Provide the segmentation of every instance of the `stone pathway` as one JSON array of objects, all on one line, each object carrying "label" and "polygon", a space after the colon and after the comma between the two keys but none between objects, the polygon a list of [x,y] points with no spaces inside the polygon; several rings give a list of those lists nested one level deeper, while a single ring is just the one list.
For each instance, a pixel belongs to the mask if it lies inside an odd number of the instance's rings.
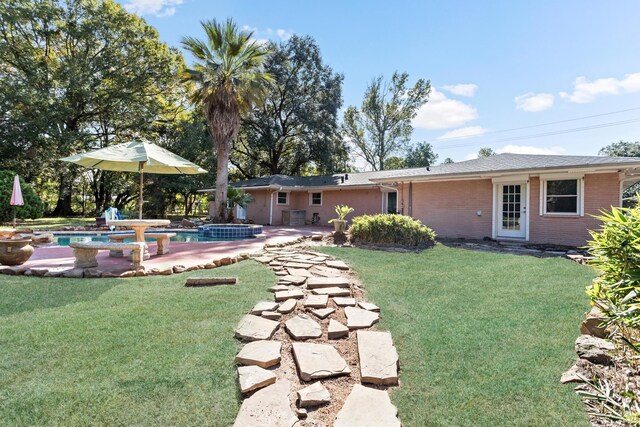
[{"label": "stone pathway", "polygon": [[270,289],[274,294],[274,301],[259,301],[240,321],[235,332],[235,337],[246,343],[235,358],[238,368],[239,387],[244,399],[233,426],[298,426],[302,427],[341,426],[400,426],[396,408],[391,402],[387,389],[398,385],[398,355],[390,333],[372,330],[382,314],[379,307],[363,300],[363,292],[347,264],[299,245],[281,248],[268,248],[254,256],[255,260],[271,268],[278,277],[278,283]]}]

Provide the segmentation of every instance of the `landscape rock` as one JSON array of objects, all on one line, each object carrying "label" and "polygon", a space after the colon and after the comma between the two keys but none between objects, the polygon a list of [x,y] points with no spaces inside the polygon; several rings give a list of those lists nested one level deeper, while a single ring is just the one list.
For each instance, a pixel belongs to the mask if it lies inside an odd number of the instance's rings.
[{"label": "landscape rock", "polygon": [[309,386],[297,391],[298,396],[298,400],[299,406],[305,408],[305,407],[322,405],[331,401],[331,397],[329,391],[324,387],[320,381],[314,383]]},{"label": "landscape rock", "polygon": [[250,397],[244,400],[234,423],[233,427],[263,427],[267,426],[292,427],[298,422],[298,418],[291,408],[290,399],[290,382],[287,380],[279,380],[274,384],[257,391]]},{"label": "landscape rock", "polygon": [[343,261],[337,260],[328,260],[324,262],[328,267],[337,269],[342,270],[349,270],[349,266],[345,263]]},{"label": "landscape rock", "polygon": [[338,339],[349,335],[349,328],[334,319],[330,319],[328,327],[328,339]]},{"label": "landscape rock", "polygon": [[261,315],[263,311],[273,311],[277,309],[279,305],[277,302],[265,301],[260,301],[251,309],[250,314],[257,315]]},{"label": "landscape rock", "polygon": [[16,275],[15,271],[10,267],[6,266],[0,266],[0,274],[11,275]]},{"label": "landscape rock", "polygon": [[398,385],[398,354],[393,344],[392,336],[390,332],[373,331],[356,331],[361,377],[361,382],[379,385]]},{"label": "landscape rock", "polygon": [[173,266],[173,273],[181,273],[186,271],[186,267],[181,265],[175,265],[177,266]]},{"label": "landscape rock", "polygon": [[293,285],[303,285],[307,279],[305,276],[298,276],[292,275],[288,274],[290,275],[284,275],[279,278],[279,283],[283,283],[284,284],[289,283]]},{"label": "landscape rock", "polygon": [[84,271],[84,277],[87,278],[98,278],[102,276],[102,271],[94,268],[89,268]]},{"label": "landscape rock", "polygon": [[290,287],[285,285],[277,285],[270,287],[268,290],[271,292],[286,291],[290,290]]},{"label": "landscape rock", "polygon": [[304,381],[309,381],[317,379],[332,377],[343,375],[349,375],[351,372],[346,362],[332,345],[325,344],[303,343],[292,342],[293,355],[297,365],[300,378]]},{"label": "landscape rock", "polygon": [[598,364],[609,364],[611,361],[611,352],[615,349],[614,344],[609,341],[589,335],[582,335],[575,341],[575,350],[579,358]]},{"label": "landscape rock", "polygon": [[339,287],[344,288],[349,288],[350,284],[349,279],[342,277],[312,277],[307,280],[307,287],[310,289]]},{"label": "landscape rock", "polygon": [[255,365],[264,368],[270,367],[279,363],[281,359],[281,354],[282,342],[271,340],[262,340],[260,341],[254,341],[246,344],[235,357],[235,362],[244,365]]},{"label": "landscape rock", "polygon": [[185,218],[181,220],[181,226],[187,228],[191,228],[196,226],[196,223],[192,221]]},{"label": "landscape rock", "polygon": [[314,274],[318,276],[327,277],[342,277],[342,274],[340,270],[330,268],[320,265],[316,265],[309,270]]},{"label": "landscape rock", "polygon": [[312,313],[316,316],[321,319],[324,319],[336,311],[335,310],[334,308],[322,308],[320,309],[312,310]]},{"label": "landscape rock", "polygon": [[271,320],[278,321],[282,318],[282,313],[280,313],[276,311],[263,311],[261,314],[262,317],[266,318]]},{"label": "landscape rock", "polygon": [[31,275],[35,276],[40,277],[44,276],[49,270],[46,268],[31,268],[30,271],[31,271]]},{"label": "landscape rock", "polygon": [[220,266],[225,266],[229,265],[233,263],[232,259],[229,257],[225,257],[218,260]]},{"label": "landscape rock", "polygon": [[304,293],[301,290],[297,289],[293,289],[295,290],[281,291],[276,291],[274,297],[277,302],[283,301],[289,299],[300,299],[304,297]]},{"label": "landscape rock", "polygon": [[335,421],[333,427],[401,427],[400,421],[397,417],[397,408],[392,404],[388,394],[385,390],[379,390],[356,384],[345,401],[343,406],[338,413]]},{"label": "landscape rock", "polygon": [[381,310],[380,309],[377,305],[370,303],[362,301],[358,302],[358,304],[359,307],[366,310],[371,311],[379,312]]},{"label": "landscape rock", "polygon": [[333,300],[335,304],[342,307],[349,306],[355,306],[356,302],[355,298],[351,297],[334,297]]},{"label": "landscape rock", "polygon": [[589,374],[587,368],[591,363],[583,359],[578,359],[576,363],[568,370],[561,375],[560,382],[562,384],[574,382],[575,383],[580,383],[584,382],[583,378],[588,378]]},{"label": "landscape rock", "polygon": [[271,338],[279,326],[279,322],[274,321],[253,315],[250,314],[243,316],[236,328],[235,333],[235,337],[249,341],[262,340],[267,340]]},{"label": "landscape rock", "polygon": [[323,308],[327,306],[328,302],[328,296],[326,295],[308,295],[303,304],[305,307],[316,308]]},{"label": "landscape rock", "polygon": [[319,324],[306,314],[300,314],[293,317],[285,322],[285,328],[291,337],[297,340],[303,340],[313,338],[319,338],[322,334],[322,330]]},{"label": "landscape rock", "polygon": [[367,328],[378,322],[379,318],[379,313],[374,312],[358,308],[352,307],[345,307],[344,311],[347,318],[347,327],[351,330],[356,329]]},{"label": "landscape rock", "polygon": [[581,333],[584,335],[591,335],[595,337],[601,338],[605,338],[606,334],[605,327],[600,326],[604,320],[604,315],[598,307],[594,306],[587,314],[581,325]]},{"label": "landscape rock", "polygon": [[332,288],[320,288],[314,289],[311,291],[315,294],[322,295],[326,295],[334,297],[335,296],[341,296],[343,297],[348,296],[346,297],[351,296],[351,292],[350,289],[346,288],[330,287]]},{"label": "landscape rock", "polygon": [[81,268],[75,268],[67,270],[66,270],[62,272],[62,277],[69,278],[83,278],[84,272],[85,271]]},{"label": "landscape rock", "polygon": [[313,273],[306,269],[294,268],[287,268],[287,270],[290,275],[297,276],[301,276],[306,278],[313,277]]},{"label": "landscape rock", "polygon": [[251,365],[252,366],[244,366],[238,367],[238,374],[241,393],[246,393],[250,391],[265,387],[276,382],[276,376],[274,372],[260,367]]},{"label": "landscape rock", "polygon": [[280,313],[286,314],[291,312],[295,309],[297,304],[297,300],[295,299],[288,299],[281,303],[277,310]]}]

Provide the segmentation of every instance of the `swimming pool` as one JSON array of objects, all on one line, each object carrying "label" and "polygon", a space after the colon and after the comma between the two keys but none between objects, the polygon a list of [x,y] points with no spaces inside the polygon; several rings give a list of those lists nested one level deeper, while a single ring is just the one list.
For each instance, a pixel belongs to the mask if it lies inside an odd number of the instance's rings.
[{"label": "swimming pool", "polygon": [[[98,233],[54,233],[54,242],[61,246],[69,246],[70,243],[75,242],[88,242],[92,241],[107,242],[109,241],[108,236],[112,234],[128,234],[132,232],[100,232]],[[192,242],[196,243],[201,242],[213,242],[239,240],[245,239],[248,237],[242,237],[238,238],[229,236],[221,237],[210,237],[199,235],[197,231],[171,231],[172,233],[176,233],[176,236],[171,238],[170,241],[181,242]],[[130,239],[125,239],[125,242],[133,242],[133,237]],[[145,239],[150,242],[154,241],[156,239],[149,238]],[[153,230],[152,232],[158,232],[158,230]]]}]

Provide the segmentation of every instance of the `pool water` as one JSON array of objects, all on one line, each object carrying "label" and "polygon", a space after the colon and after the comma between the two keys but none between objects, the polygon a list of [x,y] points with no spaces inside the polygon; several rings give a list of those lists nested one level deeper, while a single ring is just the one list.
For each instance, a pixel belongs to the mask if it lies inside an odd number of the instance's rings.
[{"label": "pool water", "polygon": [[[70,243],[75,242],[89,242],[93,241],[102,242],[109,242],[108,236],[111,234],[122,234],[120,233],[106,233],[82,233],[54,234],[54,241],[60,246],[69,246]],[[175,232],[176,236],[171,238],[170,241],[181,242],[213,242],[239,240],[244,239],[228,238],[220,238],[199,236],[197,232],[182,232]],[[132,242],[133,238],[129,239],[125,239],[124,242]],[[145,239],[150,242],[155,241],[156,240],[152,238]]]}]

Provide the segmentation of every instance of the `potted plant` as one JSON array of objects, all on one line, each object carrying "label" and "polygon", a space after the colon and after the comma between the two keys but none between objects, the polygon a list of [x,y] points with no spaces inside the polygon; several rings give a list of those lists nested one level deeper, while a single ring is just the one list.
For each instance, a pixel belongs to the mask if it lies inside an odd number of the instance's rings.
[{"label": "potted plant", "polygon": [[344,234],[346,230],[346,216],[354,211],[354,209],[346,205],[338,205],[335,207],[335,211],[339,217],[328,221],[329,223],[333,223],[335,232]]}]

